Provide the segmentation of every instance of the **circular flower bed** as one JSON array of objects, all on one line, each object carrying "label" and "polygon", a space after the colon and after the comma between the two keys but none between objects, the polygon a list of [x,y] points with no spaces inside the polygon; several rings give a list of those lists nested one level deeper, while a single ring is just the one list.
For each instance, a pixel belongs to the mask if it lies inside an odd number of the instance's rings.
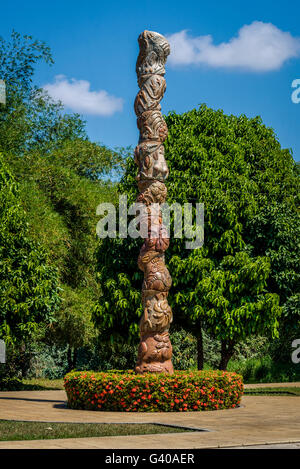
[{"label": "circular flower bed", "polygon": [[175,371],[174,375],[158,374],[137,375],[130,371],[88,372],[83,371],[68,373],[63,380],[68,400],[68,406],[73,409],[109,411],[156,412],[181,411],[201,411],[234,408],[239,404],[243,393],[243,387],[242,376],[232,372],[218,371]]}]

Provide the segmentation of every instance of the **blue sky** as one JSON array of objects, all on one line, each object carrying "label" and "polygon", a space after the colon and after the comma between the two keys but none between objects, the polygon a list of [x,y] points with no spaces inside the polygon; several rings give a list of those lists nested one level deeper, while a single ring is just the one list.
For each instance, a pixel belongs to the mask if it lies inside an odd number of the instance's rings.
[{"label": "blue sky", "polygon": [[203,102],[215,109],[222,109],[229,114],[253,116],[261,115],[264,123],[274,129],[283,148],[292,148],[295,160],[300,160],[300,105],[292,102],[292,82],[300,77],[300,5],[291,1],[280,2],[268,1],[217,1],[212,2],[167,0],[121,1],[82,0],[22,1],[12,0],[1,5],[0,34],[7,39],[13,29],[23,34],[29,34],[46,42],[51,48],[55,62],[54,66],[39,65],[36,75],[36,84],[47,87],[54,96],[61,96],[68,110],[78,110],[86,120],[89,137],[110,147],[136,145],[138,138],[133,103],[138,90],[135,72],[135,64],[138,52],[137,36],[145,29],[157,31],[169,37],[173,51],[167,63],[167,91],[161,104],[163,113],[173,110],[180,113],[196,107]]}]

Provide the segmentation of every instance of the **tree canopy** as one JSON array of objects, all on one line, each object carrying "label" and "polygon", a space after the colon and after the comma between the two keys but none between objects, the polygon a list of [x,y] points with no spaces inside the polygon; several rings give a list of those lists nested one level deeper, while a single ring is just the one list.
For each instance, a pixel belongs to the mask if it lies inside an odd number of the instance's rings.
[{"label": "tree canopy", "polygon": [[[89,339],[92,325],[89,312],[100,293],[94,266],[94,253],[96,246],[96,208],[99,203],[114,198],[114,183],[102,180],[118,167],[122,158],[121,153],[89,140],[85,128],[85,121],[77,114],[68,114],[61,103],[54,102],[48,94],[34,84],[34,72],[39,62],[53,63],[51,52],[46,44],[28,35],[22,36],[14,31],[9,40],[0,39],[0,77],[6,81],[7,97],[6,107],[0,106],[0,149],[3,153],[3,159],[18,185],[18,207],[22,210],[28,242],[35,246],[38,242],[55,272],[59,288],[60,304],[59,310],[53,306],[51,313],[52,327],[50,337],[61,345],[65,339],[65,345],[75,348]],[[3,311],[5,319],[13,312],[8,309]],[[25,250],[20,250],[16,257],[26,255]],[[50,322],[50,316],[44,315],[45,324]],[[26,276],[23,271],[22,276],[22,281],[26,282]],[[32,292],[28,289],[28,303]],[[51,305],[45,292],[45,301]],[[12,280],[7,278],[6,288]],[[42,269],[43,258],[39,253]],[[28,314],[28,328],[31,321]],[[54,286],[53,295],[57,292]]]},{"label": "tree canopy", "polygon": [[30,239],[28,225],[25,212],[21,204],[19,188],[4,162],[4,158],[0,154],[0,300],[1,304],[0,317],[0,337],[11,343],[28,339],[39,323],[52,321],[60,303],[58,283],[58,273],[55,267],[51,266],[46,252],[40,244]]},{"label": "tree canopy", "polygon": [[[297,231],[299,227],[299,178],[295,163],[289,150],[282,149],[272,129],[266,127],[259,117],[250,119],[243,115],[239,117],[226,115],[221,111],[215,111],[203,105],[198,109],[179,115],[172,111],[166,118],[169,134],[165,144],[165,154],[171,174],[167,181],[169,203],[204,202],[204,218],[205,239],[203,248],[191,250],[185,249],[185,239],[172,239],[166,257],[173,280],[173,285],[170,291],[170,302],[174,311],[174,321],[189,329],[199,336],[202,327],[223,343],[223,367],[231,356],[235,344],[251,334],[268,334],[274,337],[278,335],[278,322],[282,308],[288,300],[282,289],[279,279],[287,265],[274,261],[283,249],[284,240],[274,242],[268,232],[272,225],[270,206],[277,204],[287,208],[294,220],[288,228],[293,258],[297,251]],[[142,276],[136,264],[140,241],[128,239],[102,239],[98,252],[98,268],[103,294],[94,313],[94,320],[106,328],[107,334],[136,335],[139,318],[141,314],[140,295]],[[125,174],[119,186],[119,192],[127,194],[130,202],[134,201],[137,193],[135,180],[136,170],[133,160],[128,158]],[[299,266],[292,259],[289,263],[291,286],[288,297],[295,296],[299,275]],[[269,249],[273,243],[273,252]]]}]

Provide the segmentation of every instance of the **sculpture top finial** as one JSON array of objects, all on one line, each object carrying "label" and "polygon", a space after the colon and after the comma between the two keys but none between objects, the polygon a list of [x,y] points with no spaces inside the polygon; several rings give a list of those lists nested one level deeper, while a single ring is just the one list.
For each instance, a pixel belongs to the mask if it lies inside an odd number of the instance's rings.
[{"label": "sculpture top finial", "polygon": [[138,39],[140,50],[136,65],[136,71],[138,78],[139,87],[143,81],[153,74],[164,76],[165,72],[165,65],[167,58],[170,53],[170,46],[166,38],[162,35],[156,32],[144,30],[140,35]]}]

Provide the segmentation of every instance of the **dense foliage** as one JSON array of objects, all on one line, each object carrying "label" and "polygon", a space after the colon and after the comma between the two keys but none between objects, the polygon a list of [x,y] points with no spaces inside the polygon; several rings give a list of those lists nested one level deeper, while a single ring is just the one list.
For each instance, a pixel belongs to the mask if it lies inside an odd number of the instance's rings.
[{"label": "dense foliage", "polygon": [[[24,222],[28,225],[26,233],[27,242],[34,245],[38,242],[42,249],[36,252],[35,263],[39,262],[42,271],[45,254],[56,275],[60,290],[61,306],[57,310],[48,298],[41,281],[39,293],[45,297],[44,301],[51,313],[51,318],[44,315],[44,325],[52,325],[43,329],[45,333],[44,339],[49,345],[56,344],[64,348],[68,346],[69,367],[72,368],[76,359],[76,349],[90,342],[92,333],[91,310],[100,293],[96,278],[94,256],[96,245],[96,207],[101,202],[114,199],[115,188],[112,183],[103,181],[102,177],[119,167],[122,155],[88,139],[85,128],[85,123],[79,115],[66,113],[61,103],[54,102],[45,91],[34,86],[34,74],[37,63],[43,61],[51,65],[53,61],[49,47],[41,41],[13,32],[9,40],[0,39],[0,77],[5,80],[7,91],[7,102],[5,107],[0,105],[0,148],[4,153],[4,159],[18,185],[20,211],[22,206]],[[16,257],[15,262],[27,262],[24,250],[14,251],[12,242],[11,255]],[[37,316],[39,309],[35,299],[28,287],[26,301],[36,308]],[[21,281],[26,284],[26,273],[20,271]],[[7,275],[5,288],[10,289],[11,279]],[[14,311],[3,309],[2,313],[5,317]],[[32,321],[28,313],[27,320],[29,328]],[[14,315],[15,321],[18,322],[18,316]],[[57,292],[53,286],[53,295]],[[15,292],[17,298],[21,293]],[[20,236],[24,236],[21,229]],[[23,297],[26,290],[22,290]]]},{"label": "dense foliage", "polygon": [[28,339],[39,323],[44,322],[51,322],[59,305],[58,282],[58,276],[57,269],[49,265],[49,260],[44,248],[29,237],[29,232],[25,214],[21,204],[19,189],[13,177],[5,165],[4,159],[0,154],[0,301],[1,305],[0,316],[0,337],[8,343]]},{"label": "dense foliage", "polygon": [[132,373],[128,373],[112,371],[108,373],[74,372],[65,375],[64,383],[68,399],[68,407],[75,409],[110,411],[155,412],[164,411],[202,411],[233,408],[239,404],[243,393],[243,386],[242,377],[234,373],[215,371],[207,371],[195,372],[177,371],[172,375],[149,374],[143,375],[136,375]]},{"label": "dense foliage", "polygon": [[[279,320],[282,309],[287,312],[288,305],[295,305],[299,292],[299,263],[295,262],[299,254],[299,174],[290,152],[281,148],[272,129],[265,127],[260,118],[249,119],[245,116],[227,116],[221,111],[215,111],[204,106],[178,116],[174,111],[165,118],[170,132],[164,146],[171,176],[167,180],[169,203],[202,202],[205,207],[205,239],[203,248],[191,250],[185,249],[185,239],[173,239],[165,256],[174,282],[169,296],[174,312],[175,321],[196,335],[199,343],[198,351],[201,357],[201,328],[205,329],[211,336],[221,341],[222,357],[219,367],[225,368],[234,351],[234,346],[247,337],[258,334],[268,335],[274,339],[278,334]],[[134,338],[137,333],[137,324],[141,315],[140,292],[143,275],[137,271],[136,261],[141,241],[126,239],[103,239],[98,252],[98,268],[103,295],[94,313],[94,319],[110,335],[130,336]],[[120,192],[128,195],[129,203],[133,202],[137,193],[135,177],[136,169],[132,159],[128,159],[126,171],[119,187]],[[299,322],[299,308],[294,307],[293,324]],[[292,223],[283,222],[282,213],[287,214]],[[285,262],[280,261],[286,249],[290,251]],[[284,231],[288,236],[288,247],[285,246]],[[285,276],[289,280],[285,287]],[[200,358],[199,367],[204,364]]]}]

